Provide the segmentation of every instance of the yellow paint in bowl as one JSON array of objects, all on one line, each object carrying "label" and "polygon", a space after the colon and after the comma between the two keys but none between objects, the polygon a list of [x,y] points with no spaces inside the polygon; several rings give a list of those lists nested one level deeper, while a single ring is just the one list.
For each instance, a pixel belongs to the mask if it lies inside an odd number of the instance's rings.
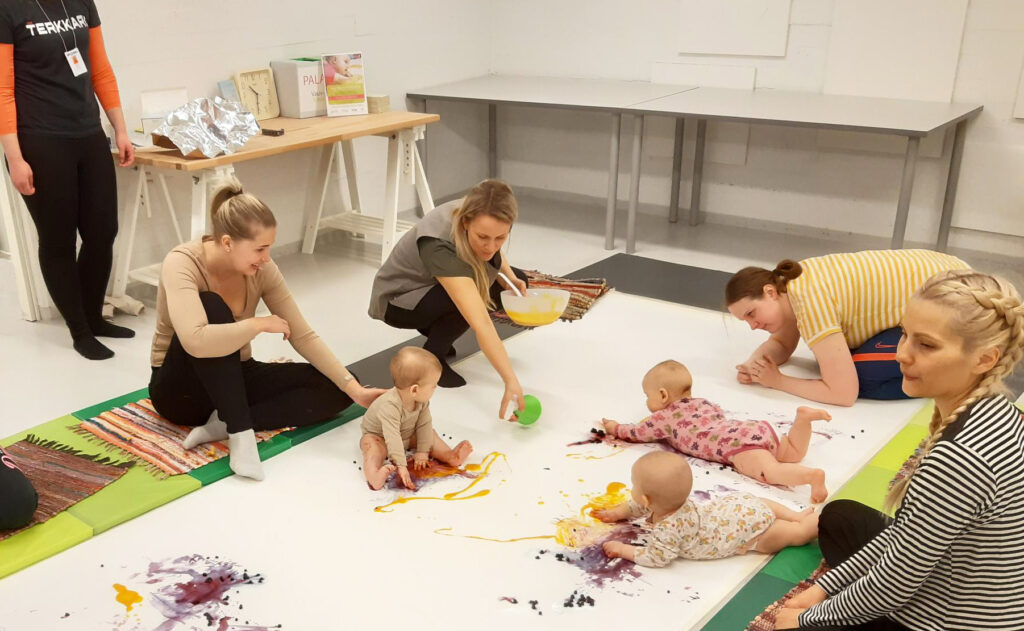
[{"label": "yellow paint in bowl", "polygon": [[526,296],[518,296],[508,290],[502,291],[501,300],[506,313],[512,321],[520,325],[533,327],[546,325],[554,322],[560,318],[568,304],[570,296],[568,291],[557,289],[528,289]]}]

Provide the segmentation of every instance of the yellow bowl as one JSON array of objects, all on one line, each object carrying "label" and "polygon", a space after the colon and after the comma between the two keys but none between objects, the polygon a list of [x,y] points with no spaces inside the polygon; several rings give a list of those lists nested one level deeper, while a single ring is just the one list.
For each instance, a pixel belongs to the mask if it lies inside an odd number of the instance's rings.
[{"label": "yellow bowl", "polygon": [[501,293],[502,305],[506,313],[512,321],[522,326],[536,327],[552,323],[559,319],[567,307],[571,292],[559,289],[528,289],[526,296],[518,296],[510,290],[506,290]]}]

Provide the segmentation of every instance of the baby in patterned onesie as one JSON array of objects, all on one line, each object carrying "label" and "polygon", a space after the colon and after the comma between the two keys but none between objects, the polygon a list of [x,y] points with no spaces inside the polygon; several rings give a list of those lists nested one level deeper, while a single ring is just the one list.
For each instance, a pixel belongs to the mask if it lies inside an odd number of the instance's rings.
[{"label": "baby in patterned onesie", "polygon": [[771,555],[788,546],[803,546],[818,536],[818,516],[811,508],[799,513],[775,502],[746,493],[735,493],[697,505],[689,499],[692,483],[692,475],[688,462],[681,455],[669,452],[652,452],[635,461],[632,470],[632,500],[608,509],[594,511],[593,516],[607,523],[648,516],[644,524],[649,528],[646,545],[636,546],[616,541],[605,542],[602,549],[609,558],[621,557],[646,567],[664,567],[676,558],[699,560],[717,559],[746,553],[751,550]]},{"label": "baby in patterned onesie", "polygon": [[791,431],[779,440],[772,425],[766,421],[729,419],[718,405],[708,400],[691,397],[692,377],[684,365],[671,359],[655,365],[645,376],[642,383],[651,415],[637,424],[622,424],[606,418],[602,421],[605,432],[618,438],[633,442],[652,442],[663,441],[685,455],[731,466],[743,475],[769,483],[791,486],[810,484],[812,503],[824,502],[828,495],[824,470],[796,464],[805,457],[811,436],[811,423],[816,420],[831,420],[830,414],[824,410],[799,406]]}]

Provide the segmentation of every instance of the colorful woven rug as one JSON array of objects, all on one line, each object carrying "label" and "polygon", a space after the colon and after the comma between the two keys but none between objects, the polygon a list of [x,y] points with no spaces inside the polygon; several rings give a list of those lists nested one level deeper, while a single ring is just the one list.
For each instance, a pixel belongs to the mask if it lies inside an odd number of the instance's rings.
[{"label": "colorful woven rug", "polygon": [[802,581],[794,587],[781,598],[770,605],[759,615],[753,620],[747,628],[747,631],[773,631],[775,627],[776,616],[779,609],[783,608],[787,602],[811,586],[815,580],[824,574],[829,568],[823,560],[818,568],[806,579]]},{"label": "colorful woven rug", "polygon": [[[568,306],[560,319],[564,321],[571,321],[580,319],[593,305],[597,300],[611,289],[606,280],[602,278],[594,279],[570,279],[544,274],[538,271],[526,271],[529,287],[534,288],[551,288],[568,290],[571,294]],[[503,310],[497,309],[490,314],[495,322],[507,324],[520,328],[527,328],[512,322]]]},{"label": "colorful woven rug", "polygon": [[31,434],[23,440],[10,445],[5,450],[32,483],[38,494],[39,499],[37,508],[30,523],[21,529],[0,531],[0,541],[25,529],[48,520],[73,505],[97,492],[126,473],[133,463],[129,461],[115,461],[111,457],[83,454],[74,448],[51,441],[44,441]]},{"label": "colorful woven rug", "polygon": [[[97,439],[110,449],[123,450],[151,472],[160,476],[183,474],[226,456],[229,452],[226,442],[214,442],[199,446],[191,450],[185,450],[181,444],[192,428],[174,424],[160,416],[154,409],[150,399],[145,399],[111,409],[81,423],[75,430],[78,434]],[[257,442],[265,441],[290,428],[256,432]]]}]

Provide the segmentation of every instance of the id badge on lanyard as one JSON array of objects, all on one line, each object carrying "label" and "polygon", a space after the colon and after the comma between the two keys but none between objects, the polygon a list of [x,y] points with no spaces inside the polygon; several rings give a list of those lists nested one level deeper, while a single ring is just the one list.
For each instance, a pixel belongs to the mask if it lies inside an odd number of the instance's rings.
[{"label": "id badge on lanyard", "polygon": [[87,67],[77,47],[65,52],[65,56],[74,76],[79,76],[87,72]]}]

